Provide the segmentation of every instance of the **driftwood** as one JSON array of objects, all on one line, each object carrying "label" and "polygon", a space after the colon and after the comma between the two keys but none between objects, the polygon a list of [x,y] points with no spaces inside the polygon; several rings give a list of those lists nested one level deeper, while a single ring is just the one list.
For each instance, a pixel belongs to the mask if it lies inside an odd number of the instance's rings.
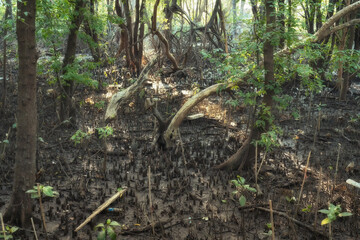
[{"label": "driftwood", "polygon": [[113,119],[117,116],[117,111],[120,107],[122,103],[123,103],[131,97],[143,87],[144,87],[145,83],[147,79],[147,74],[157,61],[157,59],[155,59],[148,63],[141,73],[137,81],[126,89],[120,91],[112,96],[111,100],[106,110],[105,117],[105,121],[107,121]]},{"label": "driftwood", "polygon": [[[179,126],[190,111],[195,106],[200,102],[206,98],[216,93],[220,89],[230,89],[235,86],[243,84],[245,85],[245,79],[252,75],[253,70],[248,70],[244,75],[245,77],[235,82],[226,81],[226,82],[213,85],[201,91],[189,99],[180,109],[176,114],[172,120],[164,134],[164,138],[167,146],[168,147],[172,146],[172,142],[177,133]],[[307,42],[313,43],[320,42],[332,33],[333,25],[342,17],[360,8],[360,2],[356,2],[344,8],[333,16],[311,37],[305,39],[299,43],[291,47],[287,47],[279,51],[274,54],[276,56],[285,56],[291,54],[297,50],[303,48]],[[352,24],[358,23],[355,20]],[[262,65],[263,61],[259,64]]]},{"label": "driftwood", "polygon": [[96,209],[86,220],[75,229],[75,232],[79,231],[82,227],[83,227],[89,222],[97,215],[110,205],[113,202],[118,198],[122,197],[122,196],[125,192],[127,189],[125,188],[120,191],[119,191],[115,194],[109,199]]}]

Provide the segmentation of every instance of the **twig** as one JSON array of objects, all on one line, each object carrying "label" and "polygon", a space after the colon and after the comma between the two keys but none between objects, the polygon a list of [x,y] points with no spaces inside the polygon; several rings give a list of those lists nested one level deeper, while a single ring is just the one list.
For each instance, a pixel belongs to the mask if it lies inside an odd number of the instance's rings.
[{"label": "twig", "polygon": [[153,215],[152,196],[151,198],[151,168],[149,165],[148,170],[148,177],[149,193],[149,205],[151,217],[151,221],[152,231],[154,235],[155,233],[155,227]]},{"label": "twig", "polygon": [[45,239],[48,240],[47,230],[46,225],[45,217],[43,209],[42,200],[40,188],[40,184],[38,182],[37,187],[37,189],[39,197],[40,212],[41,214],[43,224],[45,235]]},{"label": "twig", "polygon": [[254,166],[255,182],[256,187],[257,185],[258,176],[257,171],[257,162],[258,158],[257,160],[258,156],[258,145],[256,140],[255,145],[255,162]]},{"label": "twig", "polygon": [[4,239],[8,239],[6,238],[6,234],[3,218],[2,213],[0,213],[0,217],[1,223],[3,234]]},{"label": "twig", "polygon": [[275,240],[275,235],[274,226],[273,213],[272,202],[273,201],[269,200],[270,216],[271,225],[272,233],[272,240]]},{"label": "twig", "polygon": [[296,213],[297,212],[300,204],[301,197],[302,195],[303,189],[307,175],[306,176],[308,167],[311,154],[311,150],[308,155],[306,166],[304,170],[304,175],[300,191],[298,199],[298,205],[296,209]]},{"label": "twig", "polygon": [[[291,221],[292,221],[298,225],[303,227],[319,235],[323,236],[327,238],[328,236],[324,233],[320,232],[313,228],[313,226],[305,224],[306,223],[300,222],[301,221],[294,219],[296,218],[291,217],[284,213],[279,211],[273,210],[273,213],[286,218]],[[261,207],[257,207],[255,208],[263,211],[270,212],[270,209],[265,208]]]},{"label": "twig", "polygon": [[262,166],[265,160],[267,152],[265,152],[262,160],[259,167],[258,171],[257,172],[257,176],[259,174]]},{"label": "twig", "polygon": [[337,177],[338,170],[338,166],[340,155],[341,147],[341,143],[339,143],[338,146],[338,152],[336,164],[335,173],[334,179],[334,183],[333,187],[334,186],[336,185]]},{"label": "twig", "polygon": [[120,191],[119,191],[115,194],[109,199],[96,209],[86,220],[75,229],[75,232],[79,231],[82,227],[84,227],[87,223],[91,221],[91,219],[92,219],[106,208],[113,202],[118,198],[122,196],[127,189],[128,188],[125,188]]},{"label": "twig", "polygon": [[319,185],[317,191],[316,201],[315,206],[315,215],[314,224],[314,228],[316,231],[317,223],[317,217],[319,201],[320,193],[322,182],[322,167],[320,167],[320,180]]},{"label": "twig", "polygon": [[33,228],[35,239],[38,240],[38,239],[35,227],[34,222],[32,216],[31,218],[32,228]]}]

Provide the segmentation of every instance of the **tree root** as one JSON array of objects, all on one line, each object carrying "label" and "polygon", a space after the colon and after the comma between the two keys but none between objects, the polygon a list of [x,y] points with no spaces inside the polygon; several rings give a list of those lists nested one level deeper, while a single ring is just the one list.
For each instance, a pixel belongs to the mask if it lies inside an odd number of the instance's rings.
[{"label": "tree root", "polygon": [[190,98],[180,109],[173,118],[164,134],[164,139],[166,143],[166,147],[171,147],[173,144],[172,140],[176,138],[178,128],[182,122],[187,116],[191,109],[203,100],[211,95],[215,93],[220,89],[224,89],[226,90],[230,89],[236,85],[233,83],[227,84],[229,83],[220,83],[211,86],[201,91],[197,94]]}]

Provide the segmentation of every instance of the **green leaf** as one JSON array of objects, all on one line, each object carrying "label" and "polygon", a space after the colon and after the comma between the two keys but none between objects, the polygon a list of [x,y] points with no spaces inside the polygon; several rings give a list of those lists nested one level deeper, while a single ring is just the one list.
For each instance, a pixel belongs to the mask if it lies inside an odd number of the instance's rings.
[{"label": "green leaf", "polygon": [[330,213],[330,211],[326,209],[322,209],[318,211],[321,213],[328,214]]},{"label": "green leaf", "polygon": [[249,187],[246,189],[252,192],[256,193],[257,191],[255,188]]},{"label": "green leaf", "polygon": [[103,229],[98,233],[97,240],[106,240],[106,234],[105,229]]},{"label": "green leaf", "polygon": [[222,203],[227,203],[227,200],[221,200]]},{"label": "green leaf", "polygon": [[231,184],[232,182],[236,187],[240,186],[237,180],[231,180]]},{"label": "green leaf", "polygon": [[322,220],[321,225],[325,225],[331,222],[329,218],[326,218]]},{"label": "green leaf", "polygon": [[352,216],[353,214],[349,212],[343,212],[339,214],[339,217],[343,217]]},{"label": "green leaf", "polygon": [[20,227],[14,226],[12,228],[11,226],[10,232],[12,233],[16,232],[19,228]]},{"label": "green leaf", "polygon": [[245,206],[246,202],[246,197],[242,195],[243,196],[240,196],[239,200],[240,206]]},{"label": "green leaf", "polygon": [[119,222],[113,221],[108,225],[113,226],[122,226],[118,223]]},{"label": "green leaf", "polygon": [[242,177],[240,177],[239,180],[240,184],[243,185],[245,184],[245,179]]},{"label": "green leaf", "polygon": [[107,230],[108,236],[109,236],[111,240],[116,240],[116,234],[113,229],[114,228],[108,227]]},{"label": "green leaf", "polygon": [[43,188],[43,192],[46,196],[53,197],[54,197],[54,193],[52,189],[54,188],[50,186],[46,186]]},{"label": "green leaf", "polygon": [[34,199],[39,198],[39,197],[38,193],[33,193],[32,195],[31,193],[31,198]]},{"label": "green leaf", "polygon": [[99,228],[104,228],[105,227],[103,223],[100,223],[94,227],[94,231],[95,230]]},{"label": "green leaf", "polygon": [[37,190],[29,189],[31,190],[27,190],[26,193],[38,193],[38,191]]}]

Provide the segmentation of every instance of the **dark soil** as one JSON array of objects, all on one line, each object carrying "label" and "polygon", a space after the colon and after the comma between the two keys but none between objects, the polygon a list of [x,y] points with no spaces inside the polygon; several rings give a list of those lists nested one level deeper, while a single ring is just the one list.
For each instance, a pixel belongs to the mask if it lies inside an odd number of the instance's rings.
[{"label": "dark soil", "polygon": [[[328,207],[328,203],[340,204],[343,211],[352,212],[354,216],[338,219],[331,224],[334,239],[360,239],[360,190],[344,183],[349,178],[360,183],[360,118],[355,118],[360,112],[360,93],[355,82],[346,102],[339,102],[336,95],[324,92],[311,98],[299,90],[289,89],[287,93],[294,96],[288,110],[276,113],[276,122],[283,130],[280,146],[265,155],[261,152],[258,164],[264,159],[260,172],[258,182],[263,194],[259,195],[244,191],[247,201],[245,207],[240,207],[237,196],[231,194],[236,188],[229,182],[241,174],[249,185],[255,187],[254,170],[245,170],[241,172],[229,172],[214,170],[214,166],[224,161],[238,149],[248,134],[249,109],[242,106],[231,108],[224,103],[231,98],[227,93],[212,97],[201,103],[192,113],[205,113],[202,118],[184,121],[180,130],[181,136],[173,149],[163,150],[152,145],[157,123],[151,112],[144,109],[145,97],[159,98],[158,108],[165,116],[175,113],[188,97],[187,93],[193,91],[195,81],[201,89],[215,82],[217,78],[204,75],[206,80],[200,82],[200,74],[193,69],[171,77],[163,77],[152,73],[144,96],[135,98],[120,109],[117,120],[109,124],[114,130],[114,135],[108,138],[105,144],[99,137],[95,129],[101,126],[106,107],[96,104],[102,101],[108,102],[110,94],[117,89],[92,90],[78,89],[75,97],[78,107],[77,124],[59,123],[56,112],[57,97],[51,93],[45,79],[39,79],[39,140],[37,158],[38,173],[36,182],[54,187],[60,194],[58,198],[44,200],[44,204],[49,239],[96,239],[95,225],[110,219],[121,224],[116,230],[119,239],[267,239],[268,228],[265,224],[270,223],[269,200],[272,200],[275,233],[276,239],[328,239],[328,225],[322,227],[319,222],[327,216],[317,211]],[[0,166],[0,206],[3,211],[11,195],[15,146],[15,129],[11,128],[15,121],[16,97],[16,73],[9,82],[8,107],[0,118],[0,140],[4,139],[8,131],[10,143],[6,149],[6,157]],[[74,231],[94,210],[113,195],[119,187],[127,188],[126,194],[111,204],[111,208],[118,208],[116,212],[103,211],[78,232]],[[69,138],[78,130],[95,132],[86,143],[76,145]],[[39,212],[39,204],[34,200],[35,226],[40,239],[45,239]],[[32,229],[21,229],[14,235],[15,239],[33,239]],[[311,154],[302,193],[299,200],[300,189],[304,178],[304,171],[309,152]],[[299,119],[295,120],[291,113],[296,109],[299,113]],[[102,171],[106,145],[106,172]],[[354,167],[346,167],[353,162]],[[290,201],[293,196],[296,200]]]}]

